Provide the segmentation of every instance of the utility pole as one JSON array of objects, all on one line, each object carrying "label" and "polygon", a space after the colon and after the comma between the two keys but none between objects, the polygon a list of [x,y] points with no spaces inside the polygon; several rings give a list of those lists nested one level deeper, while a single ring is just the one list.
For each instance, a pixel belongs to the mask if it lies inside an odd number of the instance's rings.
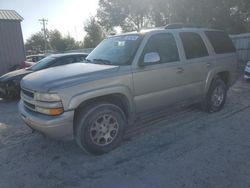
[{"label": "utility pole", "polygon": [[48,52],[47,51],[47,32],[46,34],[47,30],[46,27],[48,20],[47,20],[43,18],[38,20],[41,22],[39,23],[41,23],[43,28],[42,29],[44,36],[44,53]]},{"label": "utility pole", "polygon": [[170,3],[168,3],[168,24],[171,24],[172,22],[172,12]]}]

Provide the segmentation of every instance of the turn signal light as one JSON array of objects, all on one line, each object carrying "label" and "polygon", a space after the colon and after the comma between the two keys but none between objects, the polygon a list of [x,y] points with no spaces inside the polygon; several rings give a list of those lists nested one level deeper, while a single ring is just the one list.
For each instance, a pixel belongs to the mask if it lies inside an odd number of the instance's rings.
[{"label": "turn signal light", "polygon": [[62,108],[56,108],[52,109],[49,109],[49,114],[53,116],[59,115],[63,113],[64,112]]}]

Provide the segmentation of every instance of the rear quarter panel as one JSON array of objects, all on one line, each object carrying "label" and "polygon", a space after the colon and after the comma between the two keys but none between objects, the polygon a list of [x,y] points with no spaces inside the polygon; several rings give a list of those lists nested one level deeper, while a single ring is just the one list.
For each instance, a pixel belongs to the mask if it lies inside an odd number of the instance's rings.
[{"label": "rear quarter panel", "polygon": [[215,65],[213,69],[211,69],[209,73],[207,78],[206,83],[205,93],[207,92],[210,86],[212,81],[216,76],[218,73],[223,72],[228,72],[229,74],[229,79],[228,86],[232,86],[236,81],[238,77],[237,66],[238,68],[237,61],[237,57],[236,53],[228,53],[230,54],[213,55],[213,61]]}]

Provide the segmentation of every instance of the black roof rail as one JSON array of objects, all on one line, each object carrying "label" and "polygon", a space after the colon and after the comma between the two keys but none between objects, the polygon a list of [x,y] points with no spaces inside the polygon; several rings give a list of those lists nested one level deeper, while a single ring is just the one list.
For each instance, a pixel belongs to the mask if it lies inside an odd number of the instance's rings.
[{"label": "black roof rail", "polygon": [[183,24],[181,23],[171,23],[173,24],[169,24],[165,26],[165,29],[178,29],[183,28]]},{"label": "black roof rail", "polygon": [[178,23],[171,23],[173,24],[169,24],[165,26],[165,29],[174,29],[189,28],[204,28],[204,26],[192,24],[188,24]]}]

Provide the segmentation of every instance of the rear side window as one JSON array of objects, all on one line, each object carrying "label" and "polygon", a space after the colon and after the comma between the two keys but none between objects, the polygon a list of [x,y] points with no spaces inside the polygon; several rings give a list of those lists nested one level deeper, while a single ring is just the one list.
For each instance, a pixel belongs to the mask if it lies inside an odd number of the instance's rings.
[{"label": "rear side window", "polygon": [[76,62],[81,62],[85,60],[86,56],[77,56],[76,58]]},{"label": "rear side window", "polygon": [[203,40],[202,39],[200,35],[196,33],[190,32],[181,32],[180,35],[184,49],[185,53],[187,59],[191,59],[203,57],[208,56],[208,52]]},{"label": "rear side window", "polygon": [[76,62],[74,57],[65,57],[58,59],[55,63],[50,66],[51,67],[59,66],[64,65],[70,64]]},{"label": "rear side window", "polygon": [[216,54],[232,53],[236,51],[234,46],[231,40],[227,34],[221,31],[206,31],[205,33],[212,45]]}]

